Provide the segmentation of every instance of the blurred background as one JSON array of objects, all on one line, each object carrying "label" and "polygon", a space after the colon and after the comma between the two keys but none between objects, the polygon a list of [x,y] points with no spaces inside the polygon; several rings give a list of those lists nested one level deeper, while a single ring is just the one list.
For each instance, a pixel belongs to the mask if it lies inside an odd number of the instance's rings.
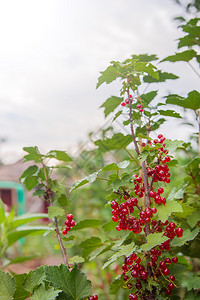
[{"label": "blurred background", "polygon": [[[78,143],[88,140],[88,132],[93,131],[98,131],[105,122],[103,111],[98,107],[111,95],[119,95],[119,83],[103,86],[96,90],[96,83],[101,71],[105,69],[111,60],[123,60],[134,54],[148,53],[157,55],[161,59],[177,51],[176,39],[181,35],[174,18],[181,15],[189,19],[197,10],[186,12],[185,7],[189,1],[168,0],[164,1],[156,0],[103,0],[99,1],[95,0],[61,0],[57,1],[53,0],[9,0],[0,2],[0,38],[1,42],[0,53],[0,159],[2,163],[13,163],[23,156],[22,147],[37,145],[43,153],[54,148],[65,150],[75,156]],[[185,96],[189,90],[196,89],[198,78],[194,72],[182,62],[173,64],[165,62],[159,66],[166,71],[181,75],[181,79],[159,85],[161,93],[176,91]],[[181,140],[187,138],[187,132],[179,130],[179,125],[171,127],[169,122],[168,130],[163,133],[169,138],[176,138],[177,132]]]}]

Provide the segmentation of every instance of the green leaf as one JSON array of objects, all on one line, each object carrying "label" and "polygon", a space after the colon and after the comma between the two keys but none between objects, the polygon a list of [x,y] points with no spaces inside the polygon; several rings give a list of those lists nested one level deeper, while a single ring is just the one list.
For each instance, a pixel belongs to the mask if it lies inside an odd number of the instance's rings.
[{"label": "green leaf", "polygon": [[103,246],[103,244],[100,238],[96,237],[92,237],[88,239],[81,243],[80,246],[83,250],[82,251],[82,256],[85,258],[89,256],[93,251],[102,246]]},{"label": "green leaf", "polygon": [[28,261],[33,259],[37,257],[36,255],[31,255],[33,256],[19,256],[9,261],[10,262],[5,265],[3,265],[4,268],[10,265],[15,264],[16,264]]},{"label": "green leaf", "polygon": [[139,156],[139,158],[141,161],[141,162],[145,161],[148,156],[149,156],[149,152],[145,150],[141,152]]},{"label": "green leaf", "polygon": [[188,62],[195,57],[197,53],[192,49],[188,50],[187,50],[180,53],[177,53],[174,55],[169,56],[162,60],[161,62],[167,61],[174,62],[180,61],[184,61]]},{"label": "green leaf", "polygon": [[110,221],[106,223],[102,226],[104,231],[106,232],[114,230],[116,227],[116,223],[111,220],[112,221]]},{"label": "green leaf", "polygon": [[167,202],[170,201],[177,199],[182,199],[184,195],[184,190],[186,186],[187,185],[183,185],[180,189],[178,189],[174,187],[171,191],[167,198]]},{"label": "green leaf", "polygon": [[137,62],[135,65],[135,69],[136,71],[148,73],[150,76],[156,79],[159,79],[159,75],[157,71],[157,68],[155,66],[148,62]]},{"label": "green leaf", "polygon": [[198,91],[194,90],[189,93],[187,98],[180,97],[182,96],[172,94],[167,96],[166,98],[167,98],[166,102],[167,104],[171,104],[179,106],[187,109],[191,109],[196,111],[196,110],[200,109],[200,94]]},{"label": "green leaf", "polygon": [[173,152],[177,150],[179,148],[180,148],[184,149],[184,145],[183,147],[184,141],[179,140],[175,140],[173,141],[169,139],[166,139],[165,141],[166,149],[171,152]]},{"label": "green leaf", "polygon": [[[186,286],[188,291],[192,290],[190,289],[198,290],[200,286],[200,277],[194,276],[191,278],[189,278],[188,277]],[[196,297],[195,298],[196,300]]]},{"label": "green leaf", "polygon": [[102,168],[101,171],[105,172],[117,170],[121,170],[120,169],[115,163],[112,163]]},{"label": "green leaf", "polygon": [[137,59],[139,61],[144,62],[148,62],[156,60],[158,60],[158,57],[154,54],[150,55],[146,54],[140,54],[138,55],[134,55],[130,56],[133,58],[131,59]]},{"label": "green leaf", "polygon": [[45,233],[50,228],[47,226],[23,226],[19,228],[18,228],[15,230],[9,233],[8,233],[7,237],[8,241],[8,247],[10,246],[21,238],[26,236],[29,235],[36,235],[40,234],[40,235]]},{"label": "green leaf", "polygon": [[199,44],[199,40],[194,37],[192,37],[188,35],[186,36],[185,36],[179,39],[178,47],[179,49],[186,46],[189,47],[194,46],[192,45],[197,45]]},{"label": "green leaf", "polygon": [[162,221],[163,222],[165,222],[172,213],[179,212],[183,212],[182,205],[174,200],[171,201],[167,201],[165,205],[161,205],[157,206],[157,209],[158,219]]},{"label": "green leaf", "polygon": [[32,214],[34,213],[25,213],[25,214],[17,216],[16,215],[11,223],[10,221],[10,225],[11,229],[13,229],[17,227],[31,222],[39,219],[46,218],[48,217],[48,214],[42,213]]},{"label": "green leaf", "polygon": [[77,255],[76,256],[70,257],[68,261],[70,263],[68,264],[72,264],[76,263],[76,264],[85,262],[85,259],[84,258]]},{"label": "green leaf", "polygon": [[115,115],[115,116],[112,121],[112,122],[116,120],[122,113],[124,111],[120,110],[122,111],[118,111]]},{"label": "green leaf", "polygon": [[36,146],[32,147],[24,147],[23,149],[24,151],[29,153],[29,154],[24,156],[25,160],[28,161],[32,161],[32,160],[36,162],[37,163],[41,162],[43,157],[43,155],[41,154]]},{"label": "green leaf", "polygon": [[164,82],[169,79],[174,80],[178,78],[179,78],[179,77],[171,73],[163,72],[162,73],[159,69],[158,73],[159,75],[159,79],[156,79],[148,75],[143,77],[143,81],[149,83],[160,82]]},{"label": "green leaf", "polygon": [[98,146],[101,151],[106,152],[111,150],[124,149],[132,142],[132,136],[130,135],[126,135],[126,136],[121,133],[117,133],[113,135],[112,138],[107,138],[103,140],[99,140],[95,141],[95,145]]},{"label": "green leaf", "polygon": [[60,290],[55,290],[55,289],[51,287],[47,289],[45,288],[45,284],[43,283],[41,283],[39,287],[35,290],[32,296],[32,300],[53,300],[57,297],[60,292],[63,292]]},{"label": "green leaf", "polygon": [[89,296],[91,292],[91,283],[88,279],[87,281],[86,275],[79,270],[76,265],[70,272],[67,267],[63,264],[59,265],[61,266],[47,266],[46,269],[46,280],[50,282],[53,287],[63,290],[67,297],[65,298],[68,300],[72,300],[72,299],[76,300],[83,299]]},{"label": "green leaf", "polygon": [[20,181],[23,182],[24,180],[24,178],[31,176],[36,175],[38,171],[38,167],[35,165],[28,167],[23,173],[20,178]]},{"label": "green leaf", "polygon": [[91,174],[80,180],[74,182],[70,190],[70,192],[88,183],[92,183],[92,182],[96,181],[97,177],[98,177],[99,171],[97,172],[95,172]]},{"label": "green leaf", "polygon": [[27,276],[24,282],[22,287],[26,290],[32,293],[34,289],[42,283],[45,278],[45,270],[44,266],[42,266],[33,271],[30,271]]},{"label": "green leaf", "polygon": [[199,232],[199,228],[196,228],[192,231],[188,229],[187,229],[183,231],[183,235],[182,238],[176,238],[171,242],[173,243],[171,243],[173,247],[179,247],[183,245],[187,242],[193,240],[197,236]]},{"label": "green leaf", "polygon": [[38,177],[36,176],[27,176],[24,181],[25,182],[23,182],[27,190],[29,191],[31,190],[38,185],[39,181],[38,182]]},{"label": "green leaf", "polygon": [[117,166],[121,169],[124,169],[128,167],[130,163],[130,162],[131,161],[125,160],[119,163],[118,164]]},{"label": "green leaf", "polygon": [[109,265],[116,261],[119,257],[124,256],[128,256],[133,253],[135,245],[135,244],[133,241],[131,244],[120,246],[119,249],[116,254],[115,254],[103,265],[103,269],[107,267]]},{"label": "green leaf", "polygon": [[157,95],[157,91],[151,91],[151,92],[144,94],[141,95],[141,98],[145,103],[146,104],[148,105]]},{"label": "green leaf", "polygon": [[165,236],[164,237],[162,232],[158,233],[150,233],[147,237],[147,243],[142,245],[141,248],[143,251],[147,251],[155,247],[156,246],[161,244],[169,239],[169,238]]},{"label": "green leaf", "polygon": [[48,209],[48,216],[51,220],[52,219],[55,217],[60,217],[64,215],[65,211],[64,209],[59,207],[53,206],[49,206]]},{"label": "green leaf", "polygon": [[161,115],[173,117],[178,118],[182,118],[181,115],[173,110],[165,110],[167,111],[162,110],[158,110],[158,111],[160,114]]},{"label": "green leaf", "polygon": [[54,158],[60,161],[69,162],[67,161],[72,161],[72,158],[64,151],[54,150],[52,150],[46,154],[45,157],[50,158]]},{"label": "green leaf", "polygon": [[3,201],[0,199],[0,224],[3,223],[6,217],[5,213],[5,209]]},{"label": "green leaf", "polygon": [[106,100],[100,107],[102,108],[102,107],[106,108],[104,110],[105,117],[106,117],[118,107],[123,100],[124,99],[119,97],[113,96],[112,96]]},{"label": "green leaf", "polygon": [[192,228],[195,226],[200,219],[200,210],[199,210],[195,212],[191,215],[187,216],[187,222],[190,226]]},{"label": "green leaf", "polygon": [[88,228],[95,228],[99,227],[102,223],[102,220],[100,219],[86,219],[82,220],[76,224],[77,225],[70,230],[72,231]]},{"label": "green leaf", "polygon": [[16,290],[13,297],[14,300],[23,300],[28,299],[29,296],[30,298],[30,292],[27,291],[22,288],[22,286],[27,276],[27,274],[23,273],[25,274],[15,274],[13,275],[16,282]]},{"label": "green leaf", "polygon": [[5,273],[5,272],[0,270],[0,299],[3,300],[12,300],[16,289],[16,284],[15,279],[10,276],[9,273]]},{"label": "green leaf", "polygon": [[106,70],[102,72],[99,73],[103,74],[98,78],[98,82],[96,86],[97,89],[101,84],[105,83],[104,82],[108,84],[115,80],[118,77],[120,77],[120,75],[117,64],[118,63],[114,64],[116,63],[112,64],[114,65],[108,66]]}]

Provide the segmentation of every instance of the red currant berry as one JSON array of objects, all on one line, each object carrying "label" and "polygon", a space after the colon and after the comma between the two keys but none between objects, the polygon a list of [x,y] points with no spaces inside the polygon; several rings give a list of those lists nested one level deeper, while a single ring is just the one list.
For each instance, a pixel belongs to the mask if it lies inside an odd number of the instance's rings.
[{"label": "red currant berry", "polygon": [[63,235],[66,235],[68,232],[69,231],[65,229],[62,231]]},{"label": "red currant berry", "polygon": [[179,227],[179,228],[176,229],[175,232],[177,236],[178,237],[182,237],[183,235],[183,229]]},{"label": "red currant berry", "polygon": [[121,102],[121,106],[125,106],[127,104],[125,102]]},{"label": "red currant berry", "polygon": [[138,299],[137,295],[133,294],[129,294],[129,298],[127,299],[132,300],[137,300]]},{"label": "red currant berry", "polygon": [[168,286],[169,289],[173,289],[175,286],[171,281]]},{"label": "red currant berry", "polygon": [[170,275],[169,278],[171,281],[175,281],[175,277],[172,275]]},{"label": "red currant berry", "polygon": [[168,268],[164,268],[166,269],[162,270],[162,273],[165,275],[169,275],[169,269]]},{"label": "red currant berry", "polygon": [[68,214],[67,217],[67,218],[70,222],[71,220],[72,222],[73,216],[72,214]]},{"label": "red currant berry", "polygon": [[164,189],[161,187],[158,188],[158,193],[161,194],[164,192]]},{"label": "red currant berry", "polygon": [[179,262],[178,261],[178,258],[176,256],[172,258],[172,262],[175,263]]},{"label": "red currant berry", "polygon": [[172,290],[168,288],[167,290],[166,288],[166,293],[167,295],[171,295],[172,294]]}]

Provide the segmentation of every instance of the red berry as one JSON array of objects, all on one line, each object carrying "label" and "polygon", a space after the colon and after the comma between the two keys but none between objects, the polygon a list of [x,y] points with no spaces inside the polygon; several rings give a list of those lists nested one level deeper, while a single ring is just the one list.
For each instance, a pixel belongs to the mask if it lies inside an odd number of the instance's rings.
[{"label": "red berry", "polygon": [[167,295],[171,295],[172,293],[172,291],[169,287],[167,290],[166,288],[166,293]]},{"label": "red berry", "polygon": [[183,229],[181,228],[177,228],[175,231],[175,232],[177,236],[178,237],[182,237],[183,235]]},{"label": "red berry", "polygon": [[161,187],[158,188],[158,193],[161,194],[164,192],[164,189]]},{"label": "red berry", "polygon": [[93,300],[98,300],[98,295],[94,294],[96,295],[93,295]]},{"label": "red berry", "polygon": [[132,300],[137,300],[137,298],[138,300],[137,295],[133,294],[129,294],[129,298],[127,299]]},{"label": "red berry", "polygon": [[112,201],[111,204],[111,208],[114,209],[118,208],[118,203],[116,201]]},{"label": "red berry", "polygon": [[169,275],[169,269],[168,268],[164,268],[166,269],[162,270],[163,274],[165,275]]},{"label": "red berry", "polygon": [[164,136],[161,134],[159,134],[158,137],[160,139]]},{"label": "red berry", "polygon": [[114,222],[118,222],[119,218],[117,216],[113,216],[112,219]]},{"label": "red berry", "polygon": [[174,222],[170,222],[169,225],[169,227],[174,229],[175,227],[175,223]]},{"label": "red berry", "polygon": [[172,262],[175,263],[179,262],[178,261],[178,258],[176,256],[172,258]]},{"label": "red berry", "polygon": [[171,281],[168,286],[168,288],[173,289],[175,286]]},{"label": "red berry", "polygon": [[153,207],[151,211],[152,211],[153,214],[157,213],[157,209]]},{"label": "red berry", "polygon": [[67,217],[67,218],[70,222],[71,220],[72,222],[73,216],[72,214],[68,214]]},{"label": "red berry", "polygon": [[121,106],[125,106],[127,104],[125,102],[121,102]]},{"label": "red berry", "polygon": [[66,235],[68,232],[69,231],[65,229],[62,231],[63,235]]},{"label": "red berry", "polygon": [[73,219],[71,222],[71,227],[74,227],[75,225],[75,221]]},{"label": "red berry", "polygon": [[143,109],[139,109],[139,112],[143,112]]},{"label": "red berry", "polygon": [[175,281],[175,277],[172,275],[170,275],[169,278],[171,281]]}]

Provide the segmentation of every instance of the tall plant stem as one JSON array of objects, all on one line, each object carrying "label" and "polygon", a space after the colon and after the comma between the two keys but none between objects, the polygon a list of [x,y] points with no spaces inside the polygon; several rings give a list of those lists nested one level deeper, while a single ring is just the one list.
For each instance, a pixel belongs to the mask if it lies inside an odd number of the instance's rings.
[{"label": "tall plant stem", "polygon": [[[145,159],[142,163],[142,170],[144,183],[145,191],[145,208],[150,208],[150,200],[149,191],[148,176],[146,164],[146,160]],[[132,137],[136,152],[139,158],[140,153],[138,145],[136,139],[133,126],[133,122],[132,109],[130,96],[129,89],[127,91],[129,103],[129,109],[130,125]],[[145,234],[146,236],[150,234],[150,226],[149,224],[145,224]]]},{"label": "tall plant stem", "polygon": [[[57,217],[54,217],[53,222],[54,220],[55,229],[57,237],[59,243],[63,258],[65,265],[67,265],[69,267],[68,261],[65,248],[62,242],[58,225]],[[49,186],[48,177],[46,172],[46,168],[43,162],[42,165],[43,167],[45,178],[47,190],[47,194],[49,201],[51,207],[53,204],[52,196],[52,192]]]}]

